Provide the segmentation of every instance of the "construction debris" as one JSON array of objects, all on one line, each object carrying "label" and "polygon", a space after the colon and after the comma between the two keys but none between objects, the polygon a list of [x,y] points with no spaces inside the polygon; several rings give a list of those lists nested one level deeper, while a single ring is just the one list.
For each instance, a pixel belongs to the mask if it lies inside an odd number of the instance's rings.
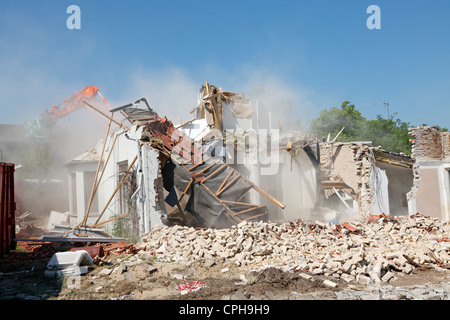
[{"label": "construction debris", "polygon": [[87,251],[83,250],[77,250],[79,251],[59,252],[54,254],[47,265],[47,269],[45,272],[45,276],[51,278],[59,277],[57,278],[65,277],[73,275],[79,275],[86,274],[88,270],[87,266],[93,265],[93,261],[91,257]]},{"label": "construction debris", "polygon": [[274,266],[287,270],[306,272],[339,278],[346,281],[369,282],[387,282],[395,278],[397,273],[409,274],[415,269],[450,269],[450,242],[447,241],[450,230],[450,224],[439,220],[419,215],[409,217],[393,218],[383,214],[364,223],[344,223],[340,225],[317,223],[306,223],[300,220],[294,223],[278,224],[270,222],[243,222],[228,229],[198,229],[183,226],[159,227],[142,237],[142,243],[137,246],[140,255],[156,256],[174,260],[225,259],[242,267],[254,269],[265,266]]}]

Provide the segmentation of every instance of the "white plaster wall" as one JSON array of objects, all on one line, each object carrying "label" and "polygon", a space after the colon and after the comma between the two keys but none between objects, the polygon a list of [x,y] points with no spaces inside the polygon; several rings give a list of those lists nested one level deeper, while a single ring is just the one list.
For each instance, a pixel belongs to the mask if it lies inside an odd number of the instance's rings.
[{"label": "white plaster wall", "polygon": [[[103,211],[107,203],[113,194],[116,187],[117,187],[119,181],[118,162],[127,161],[129,166],[137,154],[138,151],[136,141],[130,140],[125,137],[125,133],[128,133],[130,138],[136,138],[136,128],[132,127],[129,132],[122,129],[117,131],[108,137],[107,146],[105,149],[103,158],[105,163],[108,154],[112,151],[111,156],[105,168],[105,171],[101,180],[98,191],[99,205],[99,214]],[[110,202],[100,221],[100,222],[112,218],[113,215],[118,213],[120,208],[119,196],[119,192],[116,192],[115,196]],[[104,225],[107,232],[111,232],[112,224],[110,223]],[[113,148],[111,148],[116,134],[119,135]],[[134,166],[136,169],[137,161]]]},{"label": "white plaster wall", "polygon": [[159,178],[160,174],[159,152],[145,145],[142,148],[142,166],[144,175],[143,178],[144,183],[143,187],[145,196],[144,200],[143,225],[143,229],[140,233],[145,233],[157,226],[162,226],[163,224],[161,218],[161,210],[159,210],[157,201],[158,197],[157,188],[157,179]]},{"label": "white plaster wall", "polygon": [[371,186],[373,190],[372,192],[373,194],[372,210],[371,214],[379,215],[383,213],[390,215],[389,197],[389,193],[388,188],[389,180],[387,176],[386,171],[378,168],[376,168],[372,173],[371,182],[372,180]]},{"label": "white plaster wall", "polygon": [[289,221],[293,221],[300,218],[303,219],[309,219],[317,201],[317,188],[316,171],[311,161],[304,151],[300,150],[293,158],[289,152],[280,152],[281,166],[280,164],[279,172],[281,179],[280,187],[282,190],[282,199],[278,199],[287,206],[283,210],[284,218]]},{"label": "white plaster wall", "polygon": [[410,214],[415,214],[416,212],[435,217],[437,217],[445,221],[450,221],[450,162],[445,160],[443,161],[428,161],[418,162],[417,164],[419,168],[420,180],[418,187],[412,198],[409,202],[411,205],[415,203],[415,207],[410,208]]}]

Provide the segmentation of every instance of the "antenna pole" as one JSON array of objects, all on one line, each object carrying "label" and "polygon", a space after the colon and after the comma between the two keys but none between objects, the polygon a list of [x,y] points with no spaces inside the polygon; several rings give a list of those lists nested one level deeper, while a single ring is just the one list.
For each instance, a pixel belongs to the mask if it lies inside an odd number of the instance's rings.
[{"label": "antenna pole", "polygon": [[390,120],[390,113],[389,106],[389,102],[385,101],[384,104],[387,106],[388,120]]}]

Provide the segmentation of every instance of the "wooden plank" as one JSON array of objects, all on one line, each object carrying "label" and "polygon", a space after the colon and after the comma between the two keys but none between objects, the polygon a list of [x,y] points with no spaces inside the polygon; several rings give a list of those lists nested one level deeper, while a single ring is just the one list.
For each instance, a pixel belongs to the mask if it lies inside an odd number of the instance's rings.
[{"label": "wooden plank", "polygon": [[254,190],[260,193],[265,197],[273,202],[278,206],[283,209],[285,208],[285,205],[265,191],[258,186],[257,186],[247,179],[245,176],[241,175],[240,176],[244,179],[251,185]]},{"label": "wooden plank", "polygon": [[242,219],[238,218],[240,217],[235,216],[233,211],[228,207],[226,203],[225,203],[209,189],[206,185],[202,184],[202,188],[203,187],[219,202],[223,205],[229,214],[229,217],[237,220],[237,222],[242,222]]},{"label": "wooden plank", "polygon": [[196,173],[199,174],[200,174],[204,172],[209,169],[220,161],[221,160],[216,160],[216,161],[205,168],[198,172]]},{"label": "wooden plank", "polygon": [[235,212],[234,215],[236,216],[240,214],[248,212],[259,209],[265,207],[265,205],[260,205],[258,206],[257,206],[247,209],[244,210],[239,212]]},{"label": "wooden plank", "polygon": [[259,206],[259,205],[248,203],[234,201],[226,200],[222,200],[223,202],[233,204],[239,205],[252,206]]},{"label": "wooden plank", "polygon": [[113,118],[112,119],[113,115],[111,115],[111,119],[109,121],[104,140],[103,139],[103,144],[99,160],[98,161],[97,167],[91,191],[89,202],[86,210],[85,215],[81,223],[82,225],[86,224],[86,223],[89,213],[93,200],[95,194],[97,189],[97,180],[99,171],[102,161],[104,152],[106,145],[107,139],[109,135],[110,130]]},{"label": "wooden plank", "polygon": [[100,223],[90,226],[89,228],[91,228],[91,229],[107,223],[110,222],[114,221],[120,218],[122,218],[128,216],[128,213],[121,215],[111,219],[109,219]]},{"label": "wooden plank", "polygon": [[112,121],[117,124],[117,125],[122,126],[122,123],[119,122],[111,117],[110,117],[102,111],[87,102],[87,101],[83,99],[83,101],[81,101],[91,108],[101,114],[108,119]]},{"label": "wooden plank", "polygon": [[184,194],[185,196],[187,192],[192,184],[194,180],[193,178],[192,178],[189,183],[185,189],[183,193],[178,201],[180,203],[184,196]]},{"label": "wooden plank", "polygon": [[217,191],[216,192],[216,196],[219,191],[220,193],[220,191],[224,185],[228,180],[231,175],[234,171],[232,168],[231,170],[225,179],[219,187]]},{"label": "wooden plank", "polygon": [[97,224],[108,207],[110,203],[119,189],[122,185],[127,175],[131,169],[138,157],[137,155],[136,155],[132,162],[128,167],[120,181],[115,189],[113,193],[106,204],[104,208],[97,219],[95,223],[96,224]]},{"label": "wooden plank", "polygon": [[265,212],[264,213],[258,214],[254,216],[249,217],[242,220],[251,220],[261,216],[267,215],[269,213]]},{"label": "wooden plank", "polygon": [[344,185],[343,186],[343,182],[337,181],[323,181],[321,182],[322,188],[326,189],[330,189],[335,188],[342,189]]},{"label": "wooden plank", "polygon": [[205,159],[201,162],[195,165],[188,169],[188,171],[190,171],[196,168],[201,165],[208,160],[212,158],[213,157],[209,157]]},{"label": "wooden plank", "polygon": [[203,183],[210,178],[215,175],[220,171],[224,169],[224,168],[228,165],[224,164],[216,170],[204,179],[202,182]]},{"label": "wooden plank", "polygon": [[234,178],[224,187],[218,192],[217,191],[217,196],[218,196],[231,186],[231,184],[239,178],[242,176],[239,174]]}]

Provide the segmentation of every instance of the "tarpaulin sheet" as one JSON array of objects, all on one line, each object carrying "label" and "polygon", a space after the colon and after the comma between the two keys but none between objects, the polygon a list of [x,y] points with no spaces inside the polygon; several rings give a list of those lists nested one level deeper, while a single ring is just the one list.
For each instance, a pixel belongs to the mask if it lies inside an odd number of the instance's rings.
[{"label": "tarpaulin sheet", "polygon": [[[187,192],[190,196],[186,208],[198,221],[206,227],[228,227],[241,221],[255,217],[259,220],[264,220],[264,217],[267,213],[267,208],[249,203],[249,191],[254,186],[244,178],[236,171],[229,166],[223,163],[220,159],[214,157],[205,161],[190,171],[188,171],[193,165],[184,165],[176,164],[174,171],[174,184],[178,190],[184,191],[194,175],[201,172],[203,177],[193,182]],[[249,211],[241,213],[244,209]],[[221,187],[222,192],[219,192]]]}]

